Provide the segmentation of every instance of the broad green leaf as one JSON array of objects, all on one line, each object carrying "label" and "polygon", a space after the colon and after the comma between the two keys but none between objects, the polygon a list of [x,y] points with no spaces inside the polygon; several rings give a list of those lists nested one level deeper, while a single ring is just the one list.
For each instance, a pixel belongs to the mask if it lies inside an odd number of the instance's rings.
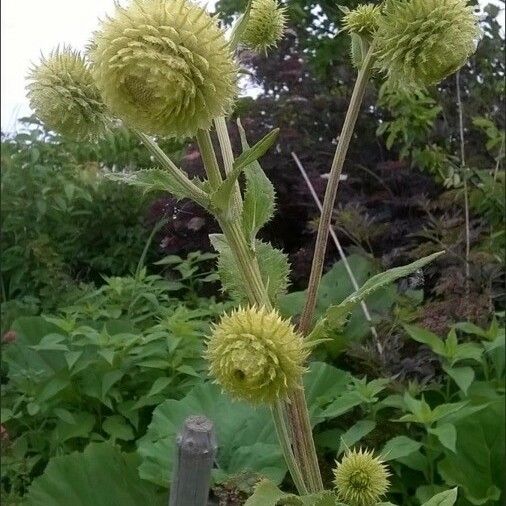
[{"label": "broad green leaf", "polygon": [[457,500],[458,490],[456,486],[455,488],[439,493],[434,496],[428,501],[424,502],[422,506],[453,506]]},{"label": "broad green leaf", "polygon": [[70,439],[75,438],[87,438],[95,425],[95,418],[92,414],[84,412],[73,412],[72,415],[74,422],[69,424],[67,421],[62,421],[57,424],[50,437],[53,445],[58,446]]},{"label": "broad green leaf", "polygon": [[102,379],[101,390],[101,398],[104,399],[112,386],[123,377],[125,371],[121,370],[116,370],[108,372],[104,375]]},{"label": "broad green leaf", "polygon": [[403,326],[406,331],[411,338],[418,342],[426,345],[435,353],[440,356],[446,356],[446,350],[444,342],[437,335],[426,329],[425,329],[411,325],[404,324]]},{"label": "broad green leaf", "polygon": [[415,441],[411,439],[406,436],[398,436],[391,439],[386,443],[381,451],[382,458],[386,461],[395,460],[400,458],[405,457],[417,451],[422,447],[422,443]]},{"label": "broad green leaf", "polygon": [[[276,301],[280,294],[285,292],[288,284],[289,266],[286,255],[281,251],[274,248],[269,244],[256,240],[256,257],[258,261],[261,275],[266,286],[271,301]],[[235,298],[239,300],[245,300],[247,292],[238,266],[230,248],[226,240],[222,234],[214,234],[210,236],[213,247],[219,252],[218,265],[218,271],[223,289],[227,291]]]},{"label": "broad green leaf", "polygon": [[57,416],[62,420],[67,423],[70,424],[76,424],[76,420],[72,414],[68,410],[61,408],[54,408],[53,413]]},{"label": "broad green leaf", "polygon": [[112,415],[114,416],[107,417],[102,424],[102,429],[114,439],[118,439],[126,441],[129,441],[135,438],[133,430],[129,423],[123,417],[119,415]]},{"label": "broad green leaf", "polygon": [[347,297],[339,304],[328,308],[325,314],[325,318],[319,322],[314,331],[318,334],[321,332],[321,326],[328,325],[339,328],[345,325],[352,310],[362,301],[374,292],[398,279],[406,276],[416,271],[435,259],[445,252],[438,252],[407,265],[394,268],[384,272],[375,275],[369,279],[356,291]]},{"label": "broad green leaf", "polygon": [[376,422],[371,420],[362,420],[356,423],[341,436],[341,441],[339,449],[337,456],[344,452],[346,448],[350,448],[354,445],[373,430],[376,426]]},{"label": "broad green leaf", "polygon": [[[263,171],[258,161],[255,161],[244,168],[244,172],[246,179],[246,185],[244,195],[243,212],[242,219],[244,232],[250,244],[254,247],[255,243],[254,241],[257,233],[263,225],[269,221],[273,214],[275,209],[275,191],[272,184]],[[238,119],[238,126],[243,150],[249,149],[249,147],[244,130]]]},{"label": "broad green leaf", "polygon": [[135,454],[124,454],[116,447],[108,443],[92,443],[82,453],[76,452],[68,455],[51,458],[43,474],[34,480],[25,497],[24,506],[113,506],[117,505],[126,506],[137,506],[142,505],[161,506],[167,503],[167,492],[161,493],[151,484],[140,479],[137,472],[138,458]]},{"label": "broad green leaf", "polygon": [[445,418],[446,417],[459,411],[467,405],[470,401],[464,401],[462,402],[443,404],[436,406],[432,412],[434,422]]},{"label": "broad green leaf", "polygon": [[205,415],[214,423],[219,447],[217,462],[223,476],[246,472],[258,473],[277,483],[281,481],[287,470],[279,447],[269,411],[263,407],[253,409],[246,403],[231,400],[226,394],[222,393],[220,387],[211,383],[202,383],[195,387],[181,400],[169,399],[158,406],[153,413],[152,421],[145,436],[138,442],[138,450],[143,459],[139,471],[142,478],[166,487],[170,478],[174,461],[176,438],[186,418],[191,415]]},{"label": "broad green leaf", "polygon": [[469,387],[472,383],[475,377],[474,371],[471,367],[467,366],[463,367],[455,367],[443,366],[444,371],[452,378],[465,395],[466,395]]},{"label": "broad green leaf", "polygon": [[436,436],[439,440],[443,446],[447,448],[453,452],[456,452],[456,443],[457,435],[456,431],[455,426],[450,423],[443,423],[431,428],[427,428],[428,432]]},{"label": "broad green leaf", "polygon": [[[191,198],[184,186],[169,172],[161,169],[154,168],[152,169],[143,169],[132,172],[108,172],[103,175],[110,180],[138,187],[145,193],[154,192],[169,192],[178,199]],[[198,187],[202,187],[202,182],[197,180],[192,180]]]},{"label": "broad green leaf", "polygon": [[331,401],[345,393],[351,380],[351,375],[346,371],[341,370],[323,362],[311,362],[309,365],[309,371],[304,375],[303,379],[305,394],[313,425],[322,421],[322,419],[320,415],[323,407],[328,405]]},{"label": "broad green leaf", "polygon": [[359,405],[363,402],[360,396],[355,392],[346,392],[334,401],[321,412],[320,417],[324,419],[336,418],[350,411],[355,407]]},{"label": "broad green leaf", "polygon": [[504,477],[506,473],[504,453],[505,439],[505,409],[504,396],[500,395],[494,402],[489,403],[486,408],[453,422],[457,432],[456,452],[445,451],[446,457],[438,463],[438,470],[445,482],[451,486],[459,486],[462,491],[462,496],[473,505],[489,505],[499,500],[504,483]]}]

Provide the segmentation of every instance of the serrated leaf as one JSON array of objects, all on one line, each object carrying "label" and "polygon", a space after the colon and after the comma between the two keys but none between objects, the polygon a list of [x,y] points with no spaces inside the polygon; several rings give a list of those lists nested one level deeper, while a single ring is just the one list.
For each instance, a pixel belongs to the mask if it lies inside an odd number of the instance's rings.
[{"label": "serrated leaf", "polygon": [[315,339],[318,339],[325,335],[325,325],[331,325],[336,328],[344,327],[352,310],[369,295],[389,284],[416,271],[432,261],[444,253],[444,250],[425,257],[409,264],[391,269],[382,273],[376,274],[369,279],[356,291],[344,299],[341,303],[328,308],[323,319],[318,322],[311,335],[315,334]]},{"label": "serrated leaf", "polygon": [[[257,160],[245,167],[244,172],[246,179],[246,186],[244,195],[243,214],[242,220],[244,233],[249,241],[253,245],[257,233],[271,218],[274,213],[275,207],[275,191],[271,182],[267,177]],[[239,119],[237,121],[243,150],[249,149],[249,145],[247,141],[246,136]]]},{"label": "serrated leaf", "polygon": [[[268,294],[271,301],[276,301],[279,295],[286,291],[288,284],[288,277],[290,269],[286,255],[281,251],[275,248],[270,244],[257,240],[255,249],[262,279],[266,285]],[[209,237],[213,246],[219,252],[218,263],[218,272],[224,290],[228,291],[233,297],[242,300],[247,298],[247,293],[241,273],[230,248],[225,238],[222,234],[214,234]]]},{"label": "serrated leaf", "polygon": [[[141,188],[145,193],[161,191],[164,192],[169,192],[178,199],[191,198],[184,187],[173,175],[168,172],[161,169],[152,168],[154,169],[142,169],[132,173],[122,172],[118,173],[114,172],[108,172],[104,174],[107,179]],[[192,180],[198,186],[203,185],[200,181]]]},{"label": "serrated leaf", "polygon": [[456,443],[457,435],[456,430],[454,425],[450,423],[439,424],[433,428],[428,428],[428,432],[436,436],[439,440],[441,444],[450,450],[455,453],[456,451]]}]

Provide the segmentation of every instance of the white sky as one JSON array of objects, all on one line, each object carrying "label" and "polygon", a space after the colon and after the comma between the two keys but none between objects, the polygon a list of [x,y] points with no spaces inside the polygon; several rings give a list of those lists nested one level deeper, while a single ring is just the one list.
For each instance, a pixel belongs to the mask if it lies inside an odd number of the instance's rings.
[{"label": "white sky", "polygon": [[[93,30],[98,27],[98,18],[102,18],[107,13],[112,13],[114,8],[114,0],[1,0],[1,131],[14,131],[16,124],[16,119],[31,114],[25,94],[25,79],[31,62],[38,62],[41,53],[46,54],[59,44],[65,43],[82,50],[87,43]],[[480,0],[481,5],[487,5],[488,0]],[[490,0],[499,5],[498,0]],[[214,5],[214,1],[205,3]]]}]

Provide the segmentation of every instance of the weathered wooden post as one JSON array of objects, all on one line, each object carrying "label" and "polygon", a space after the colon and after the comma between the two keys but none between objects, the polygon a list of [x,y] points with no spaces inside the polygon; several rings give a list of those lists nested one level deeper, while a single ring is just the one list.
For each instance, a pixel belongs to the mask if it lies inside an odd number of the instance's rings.
[{"label": "weathered wooden post", "polygon": [[170,490],[169,506],[207,506],[211,473],[217,449],[216,438],[212,422],[204,416],[190,416],[185,421],[183,428],[177,438],[175,465]]}]

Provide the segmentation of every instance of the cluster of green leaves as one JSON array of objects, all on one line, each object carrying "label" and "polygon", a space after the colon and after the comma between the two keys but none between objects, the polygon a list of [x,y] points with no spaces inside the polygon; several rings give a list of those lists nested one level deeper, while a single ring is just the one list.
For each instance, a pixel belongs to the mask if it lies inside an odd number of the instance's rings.
[{"label": "cluster of green leaves", "polygon": [[49,308],[68,297],[67,289],[72,290],[79,281],[91,281],[99,279],[99,274],[120,275],[135,269],[149,234],[142,221],[145,203],[139,193],[129,188],[122,188],[102,177],[97,164],[79,165],[72,154],[54,142],[48,142],[43,131],[35,129],[27,133],[19,133],[12,138],[2,138],[2,173],[1,204],[2,234],[2,262],[1,273],[2,301],[29,296],[38,298],[42,307]]},{"label": "cluster of green leaves", "polygon": [[[18,318],[10,328],[14,341],[3,344],[2,369],[4,379],[2,387],[2,426],[6,428],[9,440],[3,456],[2,489],[16,496],[24,492],[34,476],[39,475],[51,457],[83,449],[91,442],[109,441],[118,443],[126,450],[132,450],[135,440],[143,435],[151,418],[152,408],[167,398],[181,398],[198,382],[207,366],[202,357],[205,336],[209,330],[209,322],[215,320],[227,307],[227,303],[218,303],[212,298],[196,298],[192,289],[208,256],[195,252],[189,260],[170,258],[173,267],[172,280],[156,275],[148,275],[145,268],[139,268],[133,277],[106,277],[104,285],[97,290],[87,291],[76,301],[54,314]],[[181,303],[187,293],[191,295],[191,306]]]}]

